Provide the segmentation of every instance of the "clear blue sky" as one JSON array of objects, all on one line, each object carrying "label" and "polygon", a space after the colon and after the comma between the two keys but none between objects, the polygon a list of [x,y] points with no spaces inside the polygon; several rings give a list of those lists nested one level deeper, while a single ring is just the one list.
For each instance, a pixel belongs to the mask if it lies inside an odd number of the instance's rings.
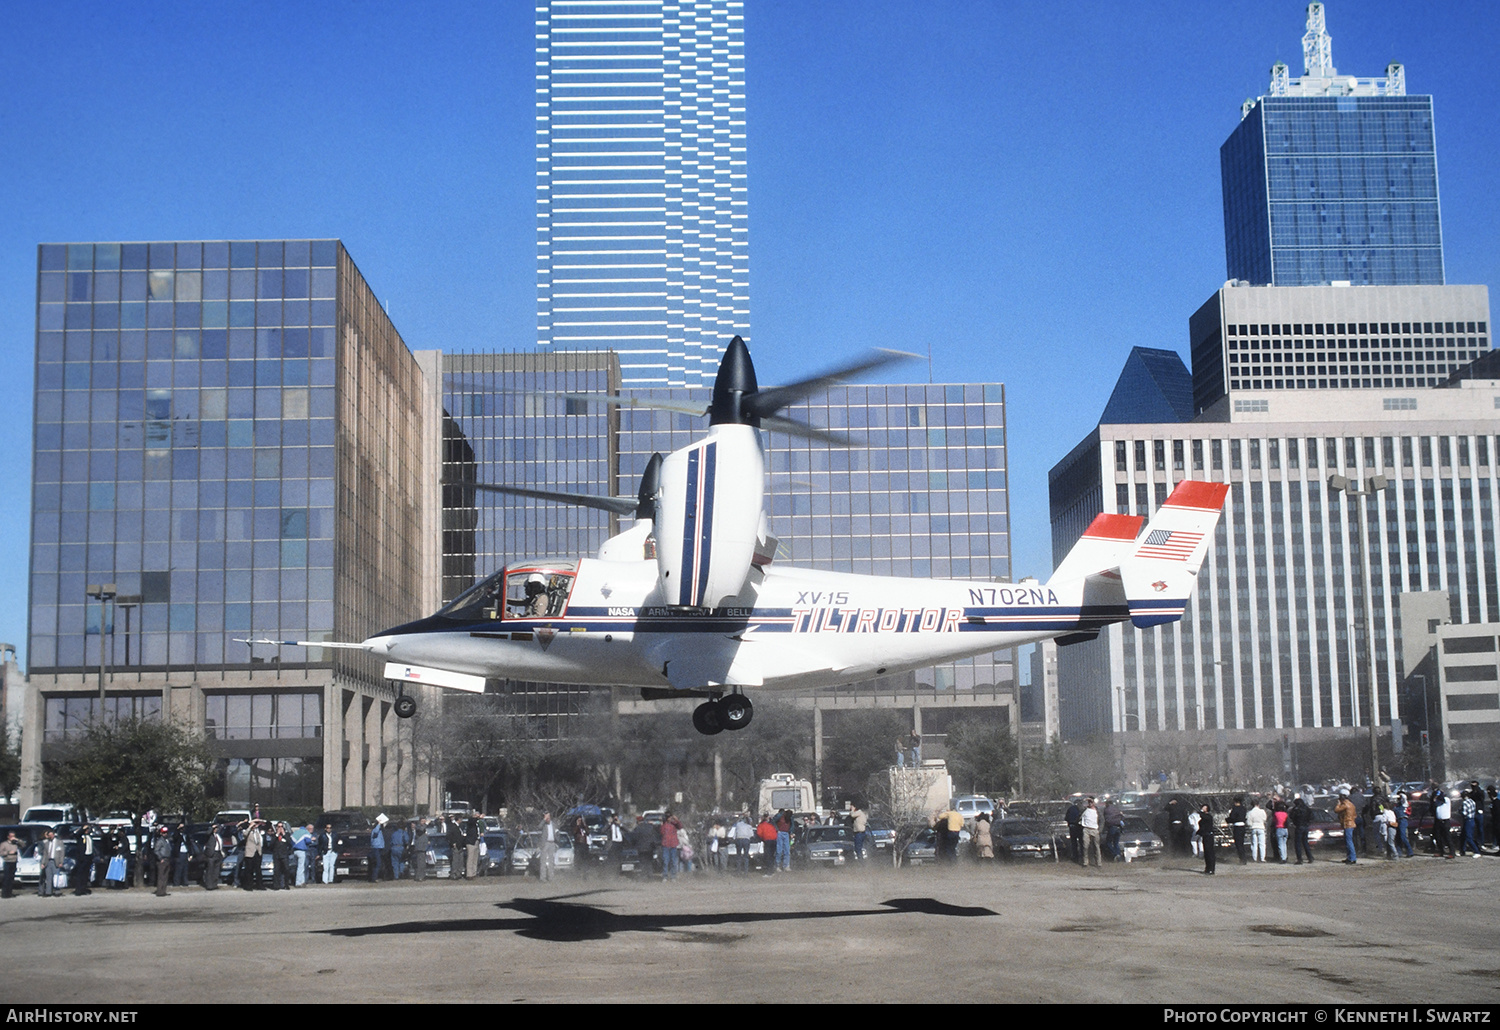
[{"label": "clear blue sky", "polygon": [[[1218,155],[1245,98],[1261,93],[1277,58],[1300,74],[1305,4],[1297,0],[1240,0],[1215,4],[937,0],[748,0],[746,5],[752,344],[762,381],[789,379],[874,345],[931,353],[936,381],[999,380],[1008,386],[1015,574],[1045,574],[1051,567],[1045,474],[1094,424],[1130,347],[1186,348],[1187,318],[1225,279]],[[412,348],[523,349],[534,341],[532,3],[28,2],[10,6],[0,94],[0,346],[14,371],[0,382],[0,469],[11,486],[0,503],[0,640],[25,644],[36,243],[69,241],[341,237]],[[1343,74],[1379,76],[1391,59],[1405,63],[1409,93],[1435,96],[1447,281],[1493,285],[1500,276],[1500,192],[1494,185],[1500,146],[1500,8],[1489,2],[1426,3],[1331,0],[1327,8],[1335,64]],[[911,364],[895,378],[926,379],[926,367]]]}]

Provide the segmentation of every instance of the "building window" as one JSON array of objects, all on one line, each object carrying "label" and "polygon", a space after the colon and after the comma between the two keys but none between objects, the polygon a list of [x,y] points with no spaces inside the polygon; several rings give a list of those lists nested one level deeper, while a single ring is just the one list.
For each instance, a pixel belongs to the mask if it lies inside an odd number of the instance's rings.
[{"label": "building window", "polygon": [[[1417,410],[1417,399],[1413,397],[1388,397],[1383,399],[1383,410],[1390,411],[1398,411]],[[1500,406],[1500,397],[1496,397],[1497,406]]]},{"label": "building window", "polygon": [[220,766],[221,782],[215,785],[227,804],[237,807],[256,805],[267,807],[322,807],[323,760],[319,758],[237,758],[224,760]]},{"label": "building window", "polygon": [[[44,741],[59,741],[83,738],[98,719],[100,703],[98,696],[46,697]],[[161,714],[161,694],[138,695],[106,697],[103,708],[106,720],[112,722],[134,719],[146,722],[159,722]]]},{"label": "building window", "polygon": [[318,692],[293,692],[285,693],[205,694],[205,729],[212,738],[224,740],[316,738],[323,736],[322,694]]}]

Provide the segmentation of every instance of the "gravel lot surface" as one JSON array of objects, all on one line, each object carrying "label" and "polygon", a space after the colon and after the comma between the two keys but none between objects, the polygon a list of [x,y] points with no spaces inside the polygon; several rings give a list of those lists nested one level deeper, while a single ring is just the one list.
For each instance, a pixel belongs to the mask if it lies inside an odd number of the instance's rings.
[{"label": "gravel lot surface", "polygon": [[1121,1003],[1495,1003],[1500,1000],[1500,860],[1418,858],[1401,862],[1367,861],[1351,869],[1331,860],[1308,867],[1220,863],[1217,877],[1203,876],[1196,864],[1132,864],[1085,871],[1069,865],[823,870],[741,878],[700,875],[669,883],[561,876],[551,884],[513,878],[374,885],[355,883],[256,893],[177,888],[165,899],[144,890],[44,899],[28,894],[0,903],[0,931],[7,942],[0,980],[0,1000],[11,1003],[521,1001],[969,1001]]}]

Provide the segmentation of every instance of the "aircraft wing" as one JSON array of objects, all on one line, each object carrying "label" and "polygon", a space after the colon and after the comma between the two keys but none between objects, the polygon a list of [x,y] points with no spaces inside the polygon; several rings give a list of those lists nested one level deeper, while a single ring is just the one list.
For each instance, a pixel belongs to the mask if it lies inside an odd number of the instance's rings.
[{"label": "aircraft wing", "polygon": [[710,643],[678,639],[664,640],[649,651],[652,661],[663,673],[673,688],[678,690],[725,686],[750,687],[763,685],[764,679],[755,664],[738,642],[726,638]]}]

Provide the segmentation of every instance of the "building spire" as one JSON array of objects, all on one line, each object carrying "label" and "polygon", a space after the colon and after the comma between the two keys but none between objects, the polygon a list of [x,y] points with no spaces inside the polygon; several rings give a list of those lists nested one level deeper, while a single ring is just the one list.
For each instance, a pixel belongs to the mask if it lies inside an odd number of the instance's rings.
[{"label": "building spire", "polygon": [[1313,2],[1307,6],[1307,31],[1302,40],[1304,57],[1304,76],[1318,78],[1331,78],[1336,74],[1331,55],[1331,38],[1326,30],[1325,9],[1321,2]]},{"label": "building spire", "polygon": [[[1303,38],[1304,71],[1300,78],[1292,78],[1286,62],[1278,61],[1271,68],[1269,85],[1265,95],[1277,97],[1338,96],[1404,96],[1406,91],[1403,65],[1393,62],[1388,65],[1385,78],[1359,78],[1352,76],[1339,76],[1332,62],[1331,38],[1326,29],[1325,5],[1320,2],[1311,2],[1307,8],[1307,31]],[[1259,98],[1246,99],[1241,109],[1242,120],[1254,109]]]}]

